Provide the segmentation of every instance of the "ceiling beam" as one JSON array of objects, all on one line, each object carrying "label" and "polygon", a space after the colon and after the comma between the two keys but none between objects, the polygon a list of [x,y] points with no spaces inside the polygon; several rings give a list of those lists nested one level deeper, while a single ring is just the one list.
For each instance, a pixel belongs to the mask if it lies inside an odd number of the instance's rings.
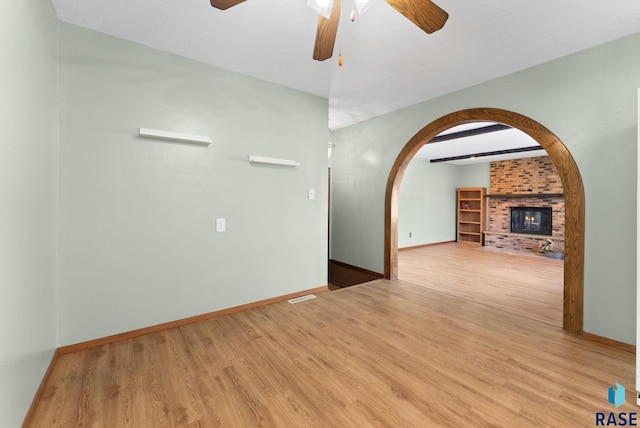
[{"label": "ceiling beam", "polygon": [[462,138],[490,133],[499,131],[512,129],[512,127],[502,124],[495,124],[492,125],[476,128],[437,136],[430,140],[427,144],[430,144],[444,141],[448,141],[454,139]]},{"label": "ceiling beam", "polygon": [[462,160],[483,157],[500,155],[507,154],[527,152],[536,151],[545,151],[541,146],[529,146],[527,147],[515,148],[509,149],[486,152],[471,154],[441,158],[435,159],[431,159],[430,163],[446,162],[451,161]]}]

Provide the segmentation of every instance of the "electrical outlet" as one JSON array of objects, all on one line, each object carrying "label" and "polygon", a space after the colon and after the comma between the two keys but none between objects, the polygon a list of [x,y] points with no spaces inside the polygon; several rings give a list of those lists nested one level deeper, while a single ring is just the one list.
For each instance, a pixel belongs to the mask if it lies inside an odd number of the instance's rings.
[{"label": "electrical outlet", "polygon": [[409,233],[409,238],[411,238],[412,237],[412,233]]}]

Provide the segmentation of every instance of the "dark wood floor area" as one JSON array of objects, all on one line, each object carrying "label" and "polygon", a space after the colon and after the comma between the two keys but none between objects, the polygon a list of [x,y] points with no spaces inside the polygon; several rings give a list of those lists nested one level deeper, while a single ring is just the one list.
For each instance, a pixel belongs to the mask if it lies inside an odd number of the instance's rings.
[{"label": "dark wood floor area", "polygon": [[520,253],[467,244],[448,243],[399,251],[399,279],[476,302],[492,306],[503,310],[562,327],[563,305],[563,261],[532,253]]},{"label": "dark wood floor area", "polygon": [[627,387],[627,402],[616,411],[633,411],[634,354],[562,334],[558,328],[482,304],[400,281],[381,280],[336,291],[318,293],[317,298],[294,304],[282,302],[80,352],[60,356],[32,420],[32,427],[301,427],[312,426],[343,427],[437,427],[441,426],[566,427],[594,426],[595,412],[616,410],[607,401],[607,388],[617,382]]}]

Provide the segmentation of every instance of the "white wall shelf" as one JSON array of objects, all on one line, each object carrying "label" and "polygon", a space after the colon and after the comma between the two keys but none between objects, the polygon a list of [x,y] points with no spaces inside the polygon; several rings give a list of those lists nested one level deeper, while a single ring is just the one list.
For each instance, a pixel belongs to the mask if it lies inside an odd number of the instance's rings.
[{"label": "white wall shelf", "polygon": [[281,159],[265,157],[259,156],[249,155],[249,162],[254,163],[260,163],[278,165],[296,167],[300,166],[300,164],[294,160]]},{"label": "white wall shelf", "polygon": [[160,130],[145,128],[139,128],[139,136],[141,137],[175,141],[208,145],[212,143],[211,138],[203,136],[194,135]]}]

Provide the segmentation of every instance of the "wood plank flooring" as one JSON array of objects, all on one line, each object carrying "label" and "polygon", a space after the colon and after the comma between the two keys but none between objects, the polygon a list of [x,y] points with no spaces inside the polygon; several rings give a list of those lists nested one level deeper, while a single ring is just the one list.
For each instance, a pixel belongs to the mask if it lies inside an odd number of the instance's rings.
[{"label": "wood plank flooring", "polygon": [[[32,420],[32,427],[333,427],[497,427],[576,427],[595,426],[595,412],[616,410],[607,401],[607,388],[617,382],[627,387],[627,401],[633,401],[634,354],[562,334],[557,327],[401,281],[381,280],[336,291],[317,293],[317,298],[295,304],[280,302],[80,352],[60,356]],[[627,402],[616,411],[636,411],[635,406]]]},{"label": "wood plank flooring", "polygon": [[562,327],[563,305],[563,261],[532,253],[522,254],[492,249],[487,247],[454,243],[443,244],[399,251],[399,278],[411,283],[498,308],[557,326]]}]

